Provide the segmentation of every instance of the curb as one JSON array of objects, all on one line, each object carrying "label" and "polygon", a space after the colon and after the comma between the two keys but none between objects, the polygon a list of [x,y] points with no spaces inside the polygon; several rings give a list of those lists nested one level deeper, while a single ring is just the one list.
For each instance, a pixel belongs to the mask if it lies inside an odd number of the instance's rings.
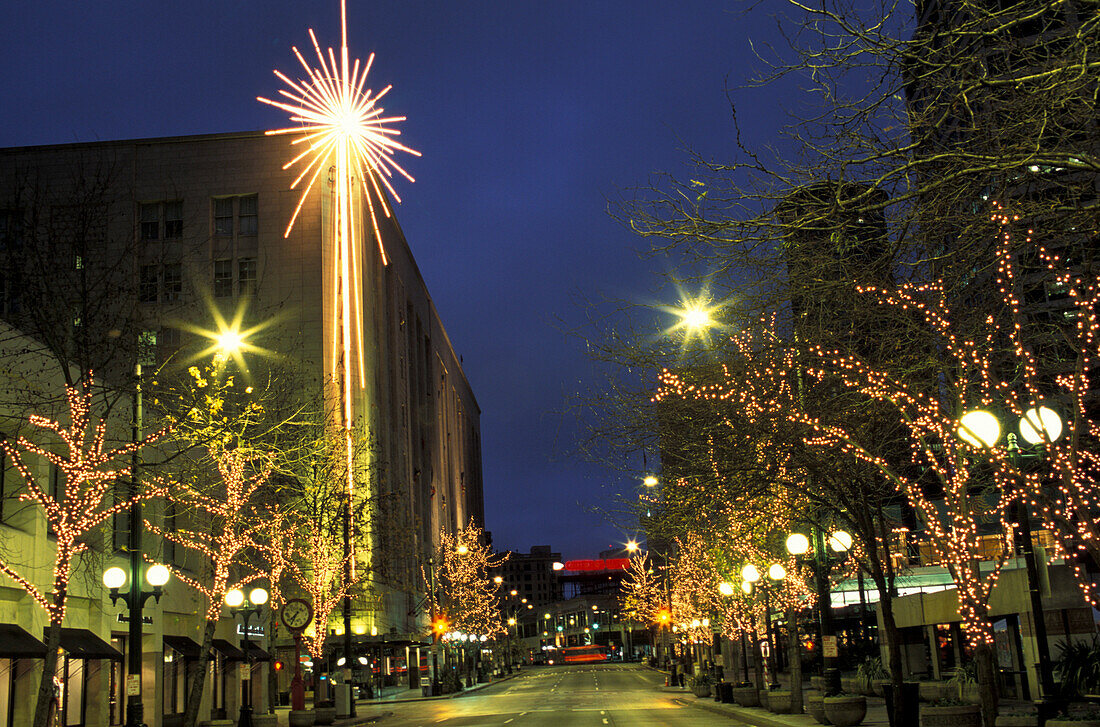
[{"label": "curb", "polygon": [[742,723],[755,725],[759,727],[791,727],[791,723],[757,714],[755,711],[751,714],[744,713],[740,708],[732,707],[725,708],[717,706],[718,703],[709,703],[703,698],[697,698],[693,700],[679,699],[672,700],[681,704],[698,708],[712,713],[724,715]]},{"label": "curb", "polygon": [[459,698],[464,696],[507,681],[516,678],[519,674],[514,674],[500,678],[490,682],[484,682],[451,694],[426,697],[411,697],[378,701],[370,700],[365,700],[356,703],[367,706],[374,705],[382,706],[380,705],[443,700]]}]

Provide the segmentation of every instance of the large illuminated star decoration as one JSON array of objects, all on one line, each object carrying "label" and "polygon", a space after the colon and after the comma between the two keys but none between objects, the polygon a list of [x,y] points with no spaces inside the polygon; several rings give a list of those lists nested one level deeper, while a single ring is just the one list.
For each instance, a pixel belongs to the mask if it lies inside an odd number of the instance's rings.
[{"label": "large illuminated star decoration", "polygon": [[395,172],[412,182],[414,178],[393,159],[397,150],[420,157],[419,153],[395,140],[401,133],[392,125],[405,120],[404,116],[386,116],[378,102],[392,87],[388,86],[375,93],[364,85],[375,56],[373,52],[362,67],[360,61],[348,62],[346,0],[341,0],[341,22],[342,38],[339,60],[331,47],[323,52],[312,29],[308,30],[319,64],[313,68],[296,47],[291,47],[307,77],[297,81],[276,70],[275,75],[287,86],[277,92],[286,100],[274,100],[258,97],[259,101],[287,112],[297,126],[267,131],[268,135],[296,135],[290,143],[303,149],[282,168],[298,167],[301,171],[289,188],[303,190],[283,236],[288,237],[297,217],[321,173],[328,172],[333,186],[335,215],[334,234],[335,262],[332,279],[333,311],[332,331],[334,344],[330,370],[334,378],[342,378],[342,415],[347,442],[349,495],[354,487],[351,471],[352,381],[353,336],[360,389],[365,386],[362,335],[361,243],[356,238],[356,215],[361,199],[365,200],[383,264],[388,263],[378,224],[378,209],[387,217],[391,215],[383,189],[400,203],[400,198],[391,183]]}]

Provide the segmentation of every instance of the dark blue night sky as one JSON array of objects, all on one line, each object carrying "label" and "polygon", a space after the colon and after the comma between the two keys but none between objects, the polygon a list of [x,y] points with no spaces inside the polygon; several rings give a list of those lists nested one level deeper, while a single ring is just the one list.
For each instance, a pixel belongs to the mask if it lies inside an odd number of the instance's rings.
[{"label": "dark blue night sky", "polygon": [[[747,42],[775,34],[768,0],[746,17],[736,0],[624,0],[601,2],[348,0],[349,45],[353,58],[378,53],[370,78],[375,89],[392,82],[385,110],[408,116],[402,139],[425,156],[401,160],[418,181],[397,186],[405,202],[396,212],[481,405],[487,523],[497,547],[527,550],[532,544],[551,544],[568,558],[588,557],[628,536],[589,510],[634,484],[573,457],[576,423],[565,410],[575,392],[593,383],[581,342],[562,330],[582,326],[586,313],[576,294],[649,301],[663,262],[638,258],[641,241],[608,217],[607,204],[664,171],[688,175],[686,147],[718,159],[733,152],[733,135],[725,89],[743,83],[755,62]],[[310,26],[326,46],[339,44],[339,0],[193,0],[178,2],[8,2],[0,34],[6,62],[0,80],[0,147],[249,130],[284,125],[284,115],[254,101],[279,89],[274,67],[298,77],[290,46],[308,47]],[[776,122],[766,99],[738,108],[751,136],[766,141]]]}]

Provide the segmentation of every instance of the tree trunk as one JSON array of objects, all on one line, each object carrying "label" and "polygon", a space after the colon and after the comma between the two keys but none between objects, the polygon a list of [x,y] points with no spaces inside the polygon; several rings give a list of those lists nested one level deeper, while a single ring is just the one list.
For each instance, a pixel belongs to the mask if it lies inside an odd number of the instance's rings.
[{"label": "tree trunk", "polygon": [[184,727],[195,727],[197,723],[199,707],[202,700],[205,685],[205,681],[210,659],[210,652],[214,633],[216,629],[216,621],[208,620],[205,624],[199,658],[192,662],[190,666],[188,676],[190,684],[183,722]]},{"label": "tree trunk", "polygon": [[[52,702],[54,698],[54,687],[53,678],[56,673],[59,656],[60,640],[60,621],[55,622],[51,620],[45,635],[46,654],[43,663],[43,670],[37,695],[33,727],[46,727]],[[60,711],[60,703],[56,707]],[[58,718],[55,714],[55,723]]]},{"label": "tree trunk", "polygon": [[801,714],[803,710],[803,686],[801,660],[801,652],[798,635],[798,609],[791,607],[787,609],[788,653],[790,665],[790,696],[791,714]]},{"label": "tree trunk", "polygon": [[998,697],[996,686],[996,669],[995,656],[992,644],[983,644],[974,649],[974,655],[976,666],[979,696],[984,727],[995,727]]}]

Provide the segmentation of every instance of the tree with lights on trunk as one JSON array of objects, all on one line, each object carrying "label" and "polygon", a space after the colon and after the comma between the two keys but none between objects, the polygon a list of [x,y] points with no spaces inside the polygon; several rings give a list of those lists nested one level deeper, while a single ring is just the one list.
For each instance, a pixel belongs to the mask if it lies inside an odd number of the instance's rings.
[{"label": "tree with lights on trunk", "polygon": [[[0,557],[0,571],[15,582],[49,616],[45,636],[46,651],[41,680],[36,699],[34,727],[45,727],[48,720],[60,645],[60,629],[65,618],[70,581],[83,559],[102,536],[101,527],[136,502],[161,495],[164,491],[163,483],[145,478],[141,491],[121,499],[116,496],[116,483],[127,481],[132,474],[130,459],[138,451],[161,438],[165,432],[159,432],[140,441],[112,448],[107,441],[107,423],[93,415],[92,382],[90,378],[82,388],[66,387],[69,420],[68,424],[33,414],[28,423],[46,436],[38,443],[22,435],[14,442],[3,440],[2,446],[22,480],[23,490],[19,499],[41,509],[47,526],[55,539],[54,566],[49,590],[36,583],[35,578],[22,572],[15,555]],[[57,489],[39,484],[38,464],[27,459],[28,455],[56,469],[58,473]],[[56,440],[60,440],[61,451],[55,451]]]},{"label": "tree with lights on trunk", "polygon": [[[471,521],[465,527],[453,534],[441,529],[439,543],[433,555],[434,574],[423,573],[438,621],[446,623],[444,642],[455,644],[463,655],[467,674],[467,685],[472,684],[473,661],[471,647],[480,653],[480,644],[505,633],[498,586],[489,575],[490,570],[503,564],[505,557],[495,556],[484,542],[484,532]],[[430,586],[434,582],[434,594]]]},{"label": "tree with lights on trunk", "polygon": [[192,727],[196,724],[210,658],[211,644],[220,618],[226,593],[234,589],[242,589],[264,575],[255,565],[255,556],[259,549],[260,523],[267,519],[267,513],[259,509],[259,492],[267,481],[271,471],[270,456],[241,449],[211,450],[210,457],[219,475],[219,480],[206,488],[193,487],[173,493],[170,498],[178,506],[188,526],[165,529],[148,522],[146,526],[165,540],[184,549],[188,556],[183,567],[171,567],[174,576],[200,594],[205,607],[200,656],[190,664],[188,678],[191,685],[184,717],[185,727]]}]

